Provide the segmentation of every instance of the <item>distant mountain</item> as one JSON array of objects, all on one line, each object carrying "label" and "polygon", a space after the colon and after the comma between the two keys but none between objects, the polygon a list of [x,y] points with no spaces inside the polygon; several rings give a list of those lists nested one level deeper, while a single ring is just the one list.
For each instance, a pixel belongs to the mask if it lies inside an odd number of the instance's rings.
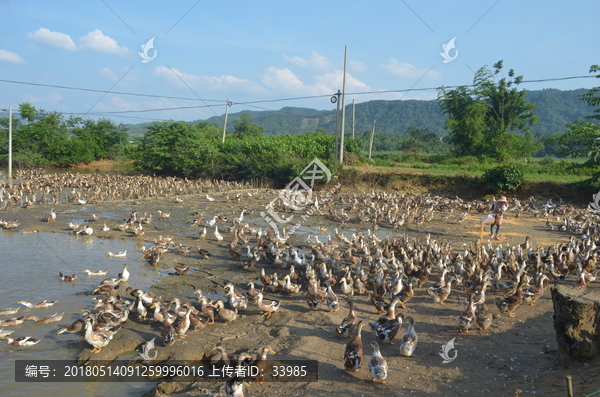
[{"label": "distant mountain", "polygon": [[[392,135],[405,133],[410,126],[427,129],[431,132],[441,135],[447,134],[444,128],[445,117],[440,110],[436,100],[377,100],[356,104],[355,109],[355,133],[362,133],[371,129],[373,123],[376,119],[376,131]],[[533,134],[544,136],[550,134],[567,132],[566,124],[578,120],[582,120],[592,113],[593,109],[579,100],[578,96],[589,90],[583,89],[562,91],[557,89],[546,89],[528,92],[527,98],[538,106],[536,113],[541,121],[532,128]],[[298,134],[321,129],[331,132],[335,132],[336,110],[318,110],[306,108],[285,107],[274,111],[245,111],[228,114],[228,130],[233,131],[233,122],[239,119],[242,114],[248,114],[253,122],[265,128],[267,135],[285,134]],[[352,130],[352,105],[347,105],[345,129],[348,135]],[[129,125],[131,135],[138,136],[143,135],[144,124]],[[223,124],[224,114],[220,117],[211,117],[206,121],[219,125]]]}]

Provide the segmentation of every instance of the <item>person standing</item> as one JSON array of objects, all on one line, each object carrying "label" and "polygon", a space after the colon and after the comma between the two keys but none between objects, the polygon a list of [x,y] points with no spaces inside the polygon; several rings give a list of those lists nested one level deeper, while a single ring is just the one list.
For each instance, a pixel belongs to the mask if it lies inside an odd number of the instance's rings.
[{"label": "person standing", "polygon": [[[508,209],[508,204],[507,206],[508,201],[506,197],[502,196],[492,204],[492,213],[494,217],[494,222],[490,228],[490,238],[496,240],[500,240],[499,235],[502,223],[503,223],[503,216],[504,212]],[[496,228],[494,233],[494,227]]]}]

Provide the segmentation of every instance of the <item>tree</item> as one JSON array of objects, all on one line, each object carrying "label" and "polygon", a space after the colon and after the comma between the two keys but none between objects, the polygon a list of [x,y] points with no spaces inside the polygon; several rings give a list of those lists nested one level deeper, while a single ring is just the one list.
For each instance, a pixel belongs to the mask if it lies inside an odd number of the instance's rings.
[{"label": "tree", "polygon": [[241,138],[261,136],[265,135],[265,128],[261,127],[256,124],[252,123],[250,116],[246,114],[242,114],[240,117],[240,120],[234,120],[234,133],[236,137]]},{"label": "tree", "polygon": [[533,140],[532,135],[518,135],[514,132],[528,132],[533,125],[539,121],[535,114],[535,104],[529,102],[526,98],[527,90],[518,90],[517,86],[522,82],[524,76],[516,76],[512,68],[508,73],[508,81],[504,76],[498,80],[498,76],[503,70],[503,60],[493,65],[493,71],[484,66],[475,75],[472,87],[463,86],[453,89],[442,87],[439,91],[439,96],[438,100],[440,108],[448,117],[445,128],[451,132],[449,137],[457,155],[485,155],[502,160],[520,156],[529,155],[542,145]]},{"label": "tree", "polygon": [[[559,144],[558,153],[572,157],[589,157],[589,163],[594,164],[600,163],[600,125],[594,122],[587,120],[580,120],[566,125],[570,130],[556,140]],[[579,96],[580,100],[588,105],[599,107],[594,110],[592,115],[586,117],[590,119],[600,120],[600,98],[597,94],[600,90],[600,86],[591,89],[586,93]],[[592,73],[600,71],[600,65],[592,65],[589,72]],[[595,77],[600,78],[600,73]]]}]

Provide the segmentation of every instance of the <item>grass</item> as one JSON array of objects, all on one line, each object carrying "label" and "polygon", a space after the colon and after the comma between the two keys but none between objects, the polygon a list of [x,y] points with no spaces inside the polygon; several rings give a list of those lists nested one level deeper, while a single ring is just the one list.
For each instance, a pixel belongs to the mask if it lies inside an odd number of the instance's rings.
[{"label": "grass", "polygon": [[[445,175],[449,176],[466,175],[472,177],[480,177],[487,171],[501,165],[498,161],[487,158],[480,158],[472,156],[460,157],[454,157],[450,155],[436,155],[406,154],[391,151],[389,152],[379,152],[373,157],[374,165],[384,172],[390,172],[416,174]],[[549,157],[542,158],[530,158],[511,161],[510,164],[518,165],[522,170],[525,177],[528,181],[544,181],[558,183],[571,183],[583,181],[590,178],[594,173],[600,172],[600,166],[584,166],[586,159],[569,159]]]}]

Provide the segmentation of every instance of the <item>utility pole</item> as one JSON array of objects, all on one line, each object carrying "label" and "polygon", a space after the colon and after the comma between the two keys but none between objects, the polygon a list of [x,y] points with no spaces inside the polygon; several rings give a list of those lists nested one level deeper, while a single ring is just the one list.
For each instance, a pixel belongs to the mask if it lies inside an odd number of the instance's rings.
[{"label": "utility pole", "polygon": [[374,120],[374,121],[370,136],[369,149],[369,154],[368,158],[371,159],[373,142],[375,129],[376,124],[376,120]]},{"label": "utility pole", "polygon": [[224,122],[223,131],[222,141],[224,144],[225,140],[227,125],[228,115],[228,111],[229,107],[233,104],[230,102],[230,98],[227,98],[226,109],[225,118]]},{"label": "utility pole", "polygon": [[12,183],[12,106],[10,106],[9,109],[9,128],[8,149],[8,177],[10,181],[11,185]]},{"label": "utility pole", "polygon": [[345,103],[346,81],[347,54],[348,48],[349,47],[345,46],[344,65],[343,77],[342,98],[342,106],[341,104],[342,110],[341,123],[340,146],[340,151],[339,160],[343,166],[344,154],[344,144],[345,122]]},{"label": "utility pole", "polygon": [[352,139],[355,139],[355,101],[353,98],[352,105]]},{"label": "utility pole", "polygon": [[334,159],[336,162],[339,158],[339,125],[338,123],[340,106],[339,99],[341,93],[339,89],[337,90],[339,91],[330,98],[331,103],[336,103],[336,113],[335,134],[335,138]]}]

